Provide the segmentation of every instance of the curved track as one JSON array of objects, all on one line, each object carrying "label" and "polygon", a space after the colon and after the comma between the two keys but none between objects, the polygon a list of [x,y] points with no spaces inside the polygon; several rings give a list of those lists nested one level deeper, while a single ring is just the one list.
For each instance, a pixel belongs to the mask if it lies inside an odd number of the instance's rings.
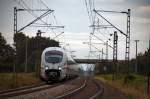
[{"label": "curved track", "polygon": [[94,79],[93,82],[94,84],[95,82],[95,86],[96,85],[98,89],[96,93],[92,96],[88,99],[95,99],[99,98],[103,95],[104,89],[102,86],[103,85],[98,84]]},{"label": "curved track", "polygon": [[86,80],[84,80],[84,82],[80,87],[73,90],[69,92],[62,95],[56,97],[55,99],[63,99],[68,97],[74,94],[78,93],[83,89],[86,87]]},{"label": "curved track", "polygon": [[0,99],[6,99],[4,98],[15,99],[95,99],[99,98],[103,95],[103,91],[104,91],[102,86],[98,81],[93,79],[94,78],[82,78],[78,77],[78,78],[61,82],[53,84],[53,85],[40,84],[40,85],[33,86],[21,88],[14,90],[10,91],[0,92]]},{"label": "curved track", "polygon": [[77,88],[73,90],[68,93],[66,93],[62,95],[56,97],[56,99],[96,99],[101,97],[103,93],[103,89],[101,85],[97,83],[94,79],[90,78],[91,79],[85,79],[84,83],[78,88]]}]

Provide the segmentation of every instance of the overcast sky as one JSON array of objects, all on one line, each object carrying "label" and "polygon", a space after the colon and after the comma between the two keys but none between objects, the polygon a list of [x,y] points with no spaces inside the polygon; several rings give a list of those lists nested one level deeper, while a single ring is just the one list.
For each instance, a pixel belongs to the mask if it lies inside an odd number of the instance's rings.
[{"label": "overcast sky", "polygon": [[[91,31],[92,30],[88,27],[91,25],[90,22],[86,8],[85,1],[86,0],[43,0],[43,1],[47,6],[55,11],[54,13],[57,20],[58,25],[63,25],[66,27],[58,32],[63,31],[65,33],[56,39],[62,42],[69,43],[71,49],[77,52],[73,53],[79,58],[85,58],[88,54],[89,49],[88,45],[82,43],[84,42],[88,42],[89,40],[89,35]],[[150,31],[150,0],[94,0],[95,8],[95,9],[102,10],[128,11],[127,10],[127,9],[131,8],[131,55],[130,53],[131,58],[135,58],[135,44],[134,40],[137,39],[141,41],[138,44],[138,52],[144,52],[148,47]],[[0,31],[7,41],[11,44],[13,43],[13,10],[14,6],[21,8],[15,1],[20,1],[18,0],[0,0]],[[126,16],[124,15],[103,13],[103,16],[107,18],[111,22],[119,28],[125,32],[126,32]],[[30,14],[26,13],[20,13],[18,19],[18,28],[19,28],[25,25],[34,19]],[[119,59],[124,59],[125,47],[125,37],[121,34],[118,32],[119,37],[118,48],[118,53]],[[100,33],[96,33],[97,36],[105,41],[107,41],[109,37],[109,34],[113,33],[114,30],[101,30]],[[27,28],[22,32],[26,32],[26,35],[33,36],[35,36],[36,31],[42,28],[34,28],[34,29],[30,27],[31,28]],[[41,6],[39,7],[38,4],[34,3],[34,6],[33,2],[39,1],[38,2],[41,0],[22,0],[24,1],[30,6],[33,6],[39,8],[42,8]],[[44,34],[41,36],[51,36],[52,39],[53,37],[53,33],[49,32],[45,27],[42,31],[50,33],[48,34]],[[94,45],[96,46],[100,49],[104,49],[105,52],[105,46],[99,45]],[[112,58],[112,49],[109,49],[109,58]],[[94,38],[93,42],[101,43],[100,42],[100,41],[95,38]],[[112,45],[112,41],[110,41],[109,44]],[[97,50],[93,48],[92,48],[92,50]]]}]

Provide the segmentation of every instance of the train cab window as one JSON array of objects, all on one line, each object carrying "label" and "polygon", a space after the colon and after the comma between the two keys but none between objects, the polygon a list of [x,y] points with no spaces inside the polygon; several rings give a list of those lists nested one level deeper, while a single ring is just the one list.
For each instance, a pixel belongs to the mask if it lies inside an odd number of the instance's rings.
[{"label": "train cab window", "polygon": [[63,57],[63,53],[59,51],[53,50],[54,51],[49,51],[45,53],[45,61],[49,63],[60,63],[61,62]]}]

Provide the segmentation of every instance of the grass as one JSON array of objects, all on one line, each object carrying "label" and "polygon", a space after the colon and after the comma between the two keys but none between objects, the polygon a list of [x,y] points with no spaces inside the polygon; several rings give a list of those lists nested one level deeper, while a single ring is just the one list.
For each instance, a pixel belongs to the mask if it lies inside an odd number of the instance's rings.
[{"label": "grass", "polygon": [[99,75],[95,76],[95,78],[100,80],[105,83],[109,84],[111,86],[120,90],[127,95],[129,99],[150,99],[150,95],[147,94],[147,89],[146,91],[147,85],[147,78],[143,76],[139,75],[135,75],[133,74],[134,79],[133,79],[129,81],[127,82],[129,83],[124,83],[124,78],[127,76],[123,75],[120,74],[118,75],[117,76],[115,80],[112,80],[112,75],[108,74],[110,75]]},{"label": "grass", "polygon": [[0,73],[0,91],[19,87],[27,86],[40,83],[41,82],[35,75],[35,73],[17,73],[16,78],[16,84],[15,82],[13,73]]}]

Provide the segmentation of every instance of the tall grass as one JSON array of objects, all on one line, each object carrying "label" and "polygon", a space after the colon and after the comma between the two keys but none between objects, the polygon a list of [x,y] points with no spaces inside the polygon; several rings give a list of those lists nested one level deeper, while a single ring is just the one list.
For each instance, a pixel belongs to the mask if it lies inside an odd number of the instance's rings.
[{"label": "tall grass", "polygon": [[17,73],[16,78],[15,80],[14,78],[14,74],[12,73],[0,73],[0,91],[3,90],[5,90],[19,87],[33,85],[33,84],[37,84],[41,82],[35,75],[35,73]]},{"label": "tall grass", "polygon": [[127,83],[124,83],[124,81],[125,75],[118,75],[115,80],[112,80],[112,75],[99,75],[95,77],[95,78],[100,80],[105,83],[106,83],[115,88],[116,88],[121,91],[127,95],[129,99],[150,99],[150,94],[149,96],[146,89],[147,85],[147,82],[146,77],[138,75],[133,75],[135,78]]}]

